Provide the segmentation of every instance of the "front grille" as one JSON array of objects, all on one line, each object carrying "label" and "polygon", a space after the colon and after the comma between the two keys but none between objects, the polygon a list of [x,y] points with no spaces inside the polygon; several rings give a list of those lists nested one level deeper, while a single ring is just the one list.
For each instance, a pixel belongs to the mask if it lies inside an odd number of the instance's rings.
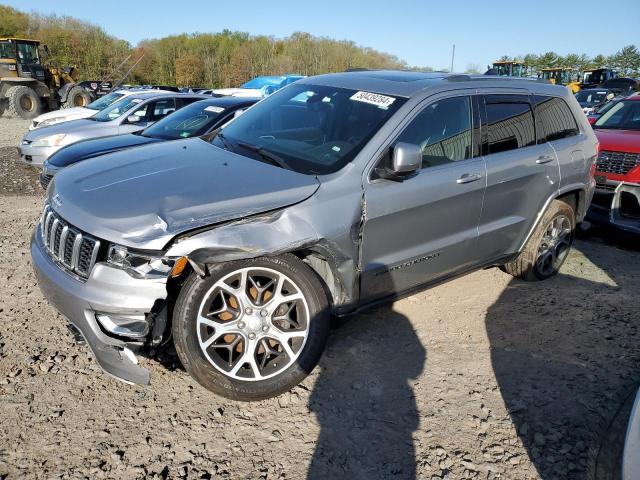
[{"label": "front grille", "polygon": [[631,153],[607,151],[603,151],[599,153],[597,161],[597,171],[621,175],[625,175],[632,169],[640,165],[640,154],[636,153]]},{"label": "front grille", "polygon": [[45,191],[53,178],[53,175],[52,175],[41,173],[40,178],[40,182]]},{"label": "front grille", "polygon": [[65,269],[87,279],[96,261],[100,247],[100,241],[67,223],[52,210],[49,205],[45,205],[40,224],[43,243],[50,256]]}]

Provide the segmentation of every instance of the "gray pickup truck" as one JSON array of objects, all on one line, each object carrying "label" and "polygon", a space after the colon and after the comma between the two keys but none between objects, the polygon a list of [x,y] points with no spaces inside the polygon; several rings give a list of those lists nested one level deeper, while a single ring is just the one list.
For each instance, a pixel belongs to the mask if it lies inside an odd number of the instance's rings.
[{"label": "gray pickup truck", "polygon": [[525,280],[543,280],[556,274],[569,252],[577,223],[582,221],[593,194],[597,140],[580,107],[567,88],[529,80],[419,72],[363,71],[324,75],[300,80],[254,105],[241,116],[207,136],[145,146],[103,156],[65,169],[52,182],[31,245],[34,268],[45,296],[80,331],[105,371],[127,382],[149,383],[149,371],[138,365],[137,356],[172,341],[185,368],[203,386],[230,399],[255,400],[278,395],[300,382],[317,365],[326,344],[331,315],[345,315],[380,302],[387,302],[472,270],[495,266]]}]

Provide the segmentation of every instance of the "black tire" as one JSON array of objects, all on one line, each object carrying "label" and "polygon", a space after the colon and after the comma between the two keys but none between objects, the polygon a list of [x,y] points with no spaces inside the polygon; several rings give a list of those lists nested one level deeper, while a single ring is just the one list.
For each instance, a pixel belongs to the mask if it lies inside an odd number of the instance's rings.
[{"label": "black tire", "polygon": [[7,106],[7,102],[6,99],[0,99],[0,116],[2,116],[3,115],[5,111]]},{"label": "black tire", "polygon": [[8,89],[6,93],[8,102],[7,105],[7,114],[26,119],[30,119],[39,115],[42,111],[42,107],[40,99],[34,90],[26,86],[13,86]]},{"label": "black tire", "polygon": [[93,101],[92,100],[90,93],[80,86],[76,85],[69,89],[66,100],[62,105],[62,108],[87,107],[86,106]]},{"label": "black tire", "polygon": [[[539,223],[520,254],[513,260],[503,266],[503,270],[517,278],[527,281],[541,281],[556,275],[567,257],[575,235],[575,212],[571,205],[560,200],[554,200],[542,217]],[[545,234],[551,226],[552,222],[564,222],[563,218],[567,220],[569,231],[563,239],[562,243],[557,244],[558,250],[554,250],[555,256],[549,257],[552,261],[538,262],[540,256],[540,249],[545,250],[547,238]]]},{"label": "black tire", "polygon": [[[303,262],[293,255],[287,254],[277,257],[267,257],[229,262],[211,267],[208,276],[201,278],[193,272],[183,286],[174,308],[172,329],[176,351],[187,372],[205,388],[217,394],[233,400],[250,401],[260,400],[276,396],[291,389],[305,378],[317,364],[325,348],[330,328],[330,316],[325,291],[317,275]],[[218,281],[235,272],[245,268],[264,268],[274,270],[288,277],[298,288],[308,306],[308,332],[306,341],[297,353],[297,359],[273,376],[265,379],[244,380],[235,378],[224,373],[210,362],[200,345],[197,321],[201,306],[210,291]]]}]

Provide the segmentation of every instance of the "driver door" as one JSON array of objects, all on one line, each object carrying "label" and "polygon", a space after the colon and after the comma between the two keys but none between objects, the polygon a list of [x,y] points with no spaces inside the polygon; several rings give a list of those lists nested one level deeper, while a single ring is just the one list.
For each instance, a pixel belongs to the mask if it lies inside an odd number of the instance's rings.
[{"label": "driver door", "polygon": [[389,147],[400,141],[421,145],[423,153],[423,167],[413,176],[402,181],[375,179],[365,184],[365,217],[362,242],[362,256],[361,297],[364,302],[399,293],[465,268],[477,261],[476,249],[479,222],[486,183],[485,161],[479,154],[479,118],[472,90],[457,95],[432,98],[406,126]]}]

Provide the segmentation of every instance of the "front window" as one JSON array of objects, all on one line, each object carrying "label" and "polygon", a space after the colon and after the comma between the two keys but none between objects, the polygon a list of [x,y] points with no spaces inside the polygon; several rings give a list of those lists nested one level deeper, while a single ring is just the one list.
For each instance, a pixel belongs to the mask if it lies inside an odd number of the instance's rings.
[{"label": "front window", "polygon": [[0,42],[0,58],[7,59],[15,59],[15,49],[14,45],[10,42]]},{"label": "front window", "polygon": [[207,104],[194,103],[178,110],[178,111],[164,119],[159,121],[142,132],[142,136],[170,140],[193,137],[202,135],[207,132],[210,127],[224,117],[228,116],[228,112],[225,108],[213,105]]},{"label": "front window", "polygon": [[403,98],[362,91],[326,86],[307,85],[294,83],[258,103],[223,129],[212,141],[215,145],[255,159],[306,174],[325,174],[337,171],[353,159],[379,129],[397,110],[405,102]]},{"label": "front window", "polygon": [[38,64],[40,63],[38,54],[37,45],[30,43],[17,43],[17,58],[18,62],[24,65],[29,64]]},{"label": "front window", "polygon": [[88,104],[86,108],[99,111],[111,105],[123,97],[125,95],[122,93],[112,92]]},{"label": "front window", "polygon": [[111,121],[116,119],[132,108],[136,105],[142,103],[144,99],[133,96],[128,96],[112,104],[89,118],[96,121],[106,122]]},{"label": "front window", "polygon": [[623,100],[618,102],[597,120],[594,125],[595,128],[610,129],[640,130],[640,101],[625,101]]}]

